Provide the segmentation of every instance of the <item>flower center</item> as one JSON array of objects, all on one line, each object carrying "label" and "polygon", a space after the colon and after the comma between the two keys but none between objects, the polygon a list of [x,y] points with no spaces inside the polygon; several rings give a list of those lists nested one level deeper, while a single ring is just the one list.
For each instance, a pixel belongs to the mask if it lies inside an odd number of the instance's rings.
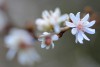
[{"label": "flower center", "polygon": [[79,22],[78,27],[77,25],[78,30],[82,30],[83,28],[83,26],[81,22]]},{"label": "flower center", "polygon": [[28,45],[23,42],[21,42],[19,47],[21,48],[19,49],[25,49],[31,47],[31,45]]},{"label": "flower center", "polygon": [[51,37],[49,36],[48,35],[45,39],[45,43],[47,46],[51,45]]}]

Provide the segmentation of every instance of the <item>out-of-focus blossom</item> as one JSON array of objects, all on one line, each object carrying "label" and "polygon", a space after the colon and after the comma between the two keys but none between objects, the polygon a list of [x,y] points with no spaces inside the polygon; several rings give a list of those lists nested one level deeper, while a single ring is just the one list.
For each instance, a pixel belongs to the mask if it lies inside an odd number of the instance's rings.
[{"label": "out-of-focus blossom", "polygon": [[50,35],[50,33],[46,32],[44,32],[43,35],[40,35],[44,37],[41,37],[37,40],[41,41],[41,48],[44,48],[49,49],[51,45],[52,47],[53,48],[54,48],[54,44],[53,41],[57,41],[59,38],[56,34],[54,35]]},{"label": "out-of-focus blossom", "polygon": [[0,32],[4,31],[5,26],[6,27],[8,19],[4,12],[1,10],[0,11]]},{"label": "out-of-focus blossom", "polygon": [[36,62],[39,61],[40,57],[38,53],[36,51],[34,47],[33,49],[34,44],[34,40],[28,32],[24,30],[20,29],[18,29],[14,28],[13,30],[12,28],[9,35],[5,37],[5,43],[7,48],[9,48],[7,55],[7,57],[10,61],[11,60],[15,57],[16,53],[17,53],[18,60],[20,64],[25,65],[32,65]]},{"label": "out-of-focus blossom", "polygon": [[42,31],[48,30],[52,30],[53,28],[54,32],[59,33],[60,31],[60,26],[63,21],[64,23],[64,21],[69,19],[68,15],[67,14],[61,15],[61,12],[59,8],[56,8],[54,12],[52,11],[48,12],[47,10],[43,11],[42,15],[43,19],[40,18],[36,20],[36,24],[38,29]]},{"label": "out-of-focus blossom", "polygon": [[89,28],[95,24],[95,20],[90,22],[88,21],[89,17],[89,14],[86,14],[81,20],[80,17],[80,13],[79,11],[76,15],[76,16],[72,13],[70,13],[70,19],[73,21],[71,22],[66,21],[66,24],[67,26],[72,28],[71,33],[76,36],[76,44],[77,42],[77,41],[82,44],[83,43],[83,39],[90,41],[90,39],[84,34],[85,32],[91,34],[95,34],[95,29],[93,29]]}]

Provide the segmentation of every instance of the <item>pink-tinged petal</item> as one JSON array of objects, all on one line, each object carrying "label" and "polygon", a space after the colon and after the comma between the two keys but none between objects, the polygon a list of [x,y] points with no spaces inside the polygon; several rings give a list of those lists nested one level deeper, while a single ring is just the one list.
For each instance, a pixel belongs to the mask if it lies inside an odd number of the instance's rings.
[{"label": "pink-tinged petal", "polygon": [[96,21],[94,21],[96,20],[92,21],[86,25],[86,27],[90,27],[94,25]]},{"label": "pink-tinged petal", "polygon": [[65,22],[68,27],[76,27],[75,24],[67,21]]},{"label": "pink-tinged petal", "polygon": [[86,22],[89,18],[89,14],[86,14],[82,19],[83,22]]},{"label": "pink-tinged petal", "polygon": [[55,33],[60,33],[60,27],[57,23],[56,25],[55,23],[54,28]]},{"label": "pink-tinged petal", "polygon": [[84,31],[90,34],[95,34],[95,29],[87,28],[88,27],[84,28]]},{"label": "pink-tinged petal", "polygon": [[76,15],[77,20],[80,20],[80,13],[79,11]]},{"label": "pink-tinged petal", "polygon": [[68,14],[65,14],[61,16],[58,20],[59,24],[60,23],[64,21],[69,19],[69,18]]},{"label": "pink-tinged petal", "polygon": [[59,39],[60,38],[56,35],[53,35],[52,37],[52,41],[53,39],[54,41]]},{"label": "pink-tinged petal", "polygon": [[71,31],[71,32],[73,35],[77,34],[78,30],[77,32],[77,28],[73,28]]},{"label": "pink-tinged petal", "polygon": [[79,21],[73,13],[70,13],[70,17],[73,23],[77,24],[78,22]]},{"label": "pink-tinged petal", "polygon": [[83,44],[83,37],[81,33],[79,31],[77,38],[79,42],[79,43]]},{"label": "pink-tinged petal", "polygon": [[84,32],[81,31],[81,33],[85,40],[91,41],[90,40],[84,33]]}]

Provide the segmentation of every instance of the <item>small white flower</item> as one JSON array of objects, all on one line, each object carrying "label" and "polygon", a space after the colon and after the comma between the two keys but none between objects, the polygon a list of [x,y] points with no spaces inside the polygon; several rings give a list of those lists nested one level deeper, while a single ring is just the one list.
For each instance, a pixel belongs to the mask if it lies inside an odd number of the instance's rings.
[{"label": "small white flower", "polygon": [[[44,30],[50,28],[52,28],[53,26],[54,31],[57,33],[61,32],[60,31],[60,24],[66,20],[70,19],[69,18],[67,14],[61,15],[60,9],[58,8],[56,8],[54,12],[52,11],[48,12],[47,10],[43,11],[42,15],[43,19],[40,19],[40,18],[36,20],[36,24],[39,30]],[[52,29],[50,29],[50,30],[51,30]]]},{"label": "small white flower", "polygon": [[41,48],[44,48],[49,49],[50,47],[51,45],[53,49],[54,48],[54,44],[53,41],[56,41],[60,38],[56,35],[50,35],[50,33],[46,32],[44,32],[43,35],[44,37],[39,38],[38,40],[41,41]]},{"label": "small white flower", "polygon": [[18,29],[14,28],[13,30],[12,28],[9,35],[5,37],[5,43],[7,48],[9,48],[6,58],[7,56],[7,59],[12,60],[15,56],[17,53],[18,60],[20,64],[25,65],[33,65],[35,62],[39,61],[40,58],[38,53],[36,51],[34,47],[33,49],[33,42],[34,44],[33,39],[31,36],[27,31],[20,29]]},{"label": "small white flower", "polygon": [[66,25],[69,27],[72,27],[71,33],[76,36],[76,44],[78,40],[80,44],[81,43],[82,44],[83,43],[83,39],[90,41],[90,39],[84,34],[85,32],[91,34],[95,34],[95,29],[93,29],[89,28],[95,24],[95,20],[90,22],[88,21],[89,17],[89,14],[85,15],[81,20],[80,17],[80,13],[79,11],[76,15],[76,16],[72,13],[70,13],[70,19],[73,21],[71,22],[66,21]]}]

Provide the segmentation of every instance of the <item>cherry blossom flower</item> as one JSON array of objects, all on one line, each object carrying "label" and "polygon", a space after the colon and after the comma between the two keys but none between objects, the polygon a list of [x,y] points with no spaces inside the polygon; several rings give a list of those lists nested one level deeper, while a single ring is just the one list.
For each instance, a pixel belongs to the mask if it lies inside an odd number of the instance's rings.
[{"label": "cherry blossom flower", "polygon": [[5,37],[5,43],[7,48],[9,48],[6,58],[7,56],[7,59],[12,60],[15,56],[17,53],[17,57],[20,64],[25,65],[32,65],[36,62],[39,61],[40,57],[38,53],[36,51],[34,47],[33,49],[33,42],[34,44],[33,39],[31,36],[27,31],[20,29],[18,29],[14,28],[13,30],[12,28],[9,35]]},{"label": "cherry blossom flower", "polygon": [[41,41],[41,48],[44,48],[49,49],[51,45],[52,47],[53,48],[54,48],[54,44],[53,41],[57,41],[59,38],[56,34],[54,35],[50,35],[50,33],[46,32],[44,32],[43,35],[40,35],[44,37],[41,37],[37,40]]},{"label": "cherry blossom flower", "polygon": [[71,33],[76,36],[76,44],[78,42],[82,44],[83,43],[83,39],[88,40],[86,41],[90,41],[90,40],[85,34],[85,32],[91,34],[95,34],[95,29],[93,29],[89,28],[95,24],[95,20],[90,22],[88,21],[89,17],[89,14],[86,14],[81,20],[80,17],[80,13],[79,11],[76,15],[76,16],[72,13],[70,13],[70,19],[73,21],[71,22],[66,21],[66,24],[67,26],[72,28]]},{"label": "cherry blossom flower", "polygon": [[43,11],[42,15],[43,19],[40,18],[36,20],[36,24],[38,29],[41,30],[43,30],[48,29],[46,30],[50,29],[49,30],[53,29],[55,31],[53,32],[59,33],[60,31],[60,24],[66,20],[70,19],[69,18],[67,14],[61,15],[60,9],[58,8],[56,8],[54,12],[52,11],[48,12],[47,10]]}]

